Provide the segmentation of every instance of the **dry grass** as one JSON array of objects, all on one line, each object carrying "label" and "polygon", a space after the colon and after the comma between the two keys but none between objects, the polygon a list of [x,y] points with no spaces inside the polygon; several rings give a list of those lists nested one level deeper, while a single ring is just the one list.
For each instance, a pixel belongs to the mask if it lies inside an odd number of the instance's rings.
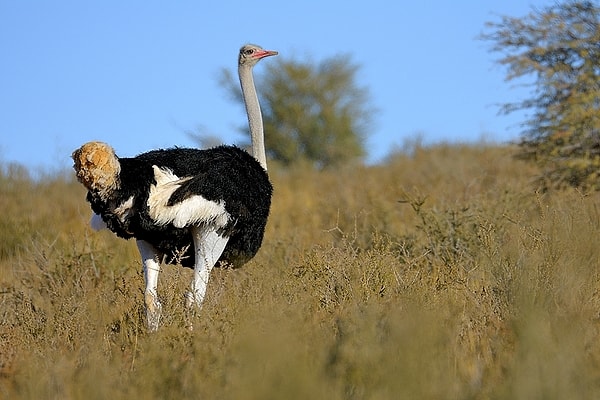
[{"label": "dry grass", "polygon": [[142,398],[285,399],[325,398],[330,399],[467,399],[600,398],[600,361],[599,196],[568,191],[541,195],[533,192],[530,184],[536,170],[511,158],[510,148],[441,146],[398,157],[380,166],[321,172],[273,169],[274,203],[263,248],[254,260],[240,270],[214,270],[206,303],[194,322],[194,331],[187,331],[183,295],[192,271],[166,266],[158,286],[164,306],[163,326],[156,334],[147,333],[143,324],[142,277],[135,243],[117,239],[108,232],[94,233],[87,228],[89,213],[82,188],[70,178],[49,178],[37,184],[22,173],[6,171],[0,176],[0,270],[0,398],[37,399],[117,399]]}]

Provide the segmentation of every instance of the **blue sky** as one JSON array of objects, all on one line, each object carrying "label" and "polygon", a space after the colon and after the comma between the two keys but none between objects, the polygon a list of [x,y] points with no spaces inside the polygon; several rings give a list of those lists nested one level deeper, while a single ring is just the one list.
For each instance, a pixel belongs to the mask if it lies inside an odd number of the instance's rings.
[{"label": "blue sky", "polygon": [[[185,132],[199,129],[222,138],[227,144],[243,141],[237,128],[246,122],[243,109],[231,101],[217,80],[221,67],[235,68],[238,49],[244,43],[255,43],[280,52],[280,57],[318,60],[342,53],[349,54],[361,68],[357,76],[358,84],[369,88],[372,105],[377,109],[367,144],[370,162],[380,159],[391,149],[420,134],[426,142],[487,140],[505,142],[518,138],[521,115],[499,116],[497,104],[523,98],[528,93],[504,81],[505,71],[493,62],[500,55],[489,52],[490,44],[477,39],[487,21],[498,21],[499,15],[524,16],[534,7],[550,5],[553,1],[496,0],[392,2],[388,0],[279,2],[254,0],[245,2],[157,1],[0,1],[0,163],[21,163],[30,168],[50,172],[71,168],[70,152],[86,141],[99,140],[110,143],[120,156],[132,156],[154,148],[196,145]],[[254,70],[259,75],[263,70],[260,63]]]}]

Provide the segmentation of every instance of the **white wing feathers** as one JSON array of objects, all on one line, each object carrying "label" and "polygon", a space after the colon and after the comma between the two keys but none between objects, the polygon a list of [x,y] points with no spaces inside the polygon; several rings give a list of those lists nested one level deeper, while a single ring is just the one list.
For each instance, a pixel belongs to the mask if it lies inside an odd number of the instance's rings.
[{"label": "white wing feathers", "polygon": [[149,215],[158,225],[165,225],[171,223],[177,228],[181,228],[205,223],[214,225],[218,227],[224,227],[229,220],[230,216],[225,209],[224,201],[215,202],[206,199],[199,194],[192,195],[181,202],[170,206],[167,204],[172,194],[192,177],[178,178],[170,169],[162,169],[157,166],[153,166],[156,185],[151,185],[148,200]]}]

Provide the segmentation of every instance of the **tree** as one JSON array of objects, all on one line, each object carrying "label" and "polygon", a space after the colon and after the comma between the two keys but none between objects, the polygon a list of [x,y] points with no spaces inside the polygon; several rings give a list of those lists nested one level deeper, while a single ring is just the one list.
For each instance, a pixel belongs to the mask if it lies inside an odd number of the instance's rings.
[{"label": "tree", "polygon": [[492,32],[483,34],[481,38],[494,42],[492,50],[503,54],[498,63],[508,67],[507,81],[534,75],[532,97],[519,102],[504,104],[501,111],[507,114],[517,110],[533,110],[523,125],[524,129],[520,144],[523,156],[536,161],[544,167],[543,183],[547,186],[563,186],[567,185],[600,190],[600,9],[590,1],[567,1],[539,10],[534,10],[524,18],[502,17],[501,22],[485,24]]},{"label": "tree", "polygon": [[[268,157],[287,165],[303,161],[308,162],[318,168],[325,168],[362,160],[365,155],[365,141],[373,112],[368,105],[368,89],[356,85],[356,73],[360,67],[352,63],[348,55],[330,57],[317,64],[309,61],[303,62],[281,58],[267,65],[265,73],[257,78],[260,82],[261,104],[265,130],[265,144]],[[231,71],[223,69],[221,82],[240,104],[244,105],[238,83],[233,78]]]}]

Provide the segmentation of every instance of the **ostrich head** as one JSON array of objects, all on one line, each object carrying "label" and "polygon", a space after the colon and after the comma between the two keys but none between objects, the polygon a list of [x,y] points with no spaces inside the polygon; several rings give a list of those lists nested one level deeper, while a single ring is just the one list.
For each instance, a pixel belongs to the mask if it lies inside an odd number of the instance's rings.
[{"label": "ostrich head", "polygon": [[114,190],[118,189],[119,185],[120,163],[112,147],[102,142],[88,142],[73,152],[72,157],[74,161],[74,167],[78,181],[82,183],[89,191],[97,194],[106,199]]},{"label": "ostrich head", "polygon": [[250,44],[248,44],[243,46],[240,50],[239,54],[238,63],[240,66],[244,66],[244,65],[252,67],[261,59],[265,57],[276,55],[279,53],[277,51],[265,50],[261,46]]}]

